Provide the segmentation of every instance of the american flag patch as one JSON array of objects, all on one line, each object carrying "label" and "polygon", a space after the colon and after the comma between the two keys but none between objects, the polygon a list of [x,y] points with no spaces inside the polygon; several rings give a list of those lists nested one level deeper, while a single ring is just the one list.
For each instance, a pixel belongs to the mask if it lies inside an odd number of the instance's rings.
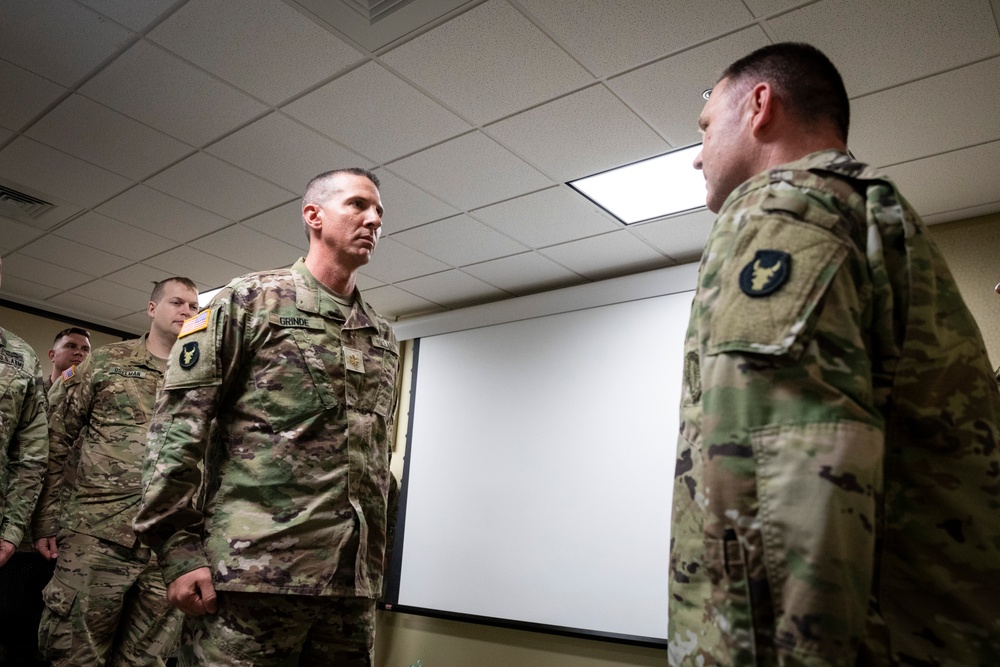
[{"label": "american flag patch", "polygon": [[75,366],[71,366],[62,372],[61,376],[64,382],[74,377],[75,373]]},{"label": "american flag patch", "polygon": [[207,328],[209,323],[209,318],[210,310],[206,309],[195,316],[186,320],[185,321],[177,337],[181,338],[185,336]]}]

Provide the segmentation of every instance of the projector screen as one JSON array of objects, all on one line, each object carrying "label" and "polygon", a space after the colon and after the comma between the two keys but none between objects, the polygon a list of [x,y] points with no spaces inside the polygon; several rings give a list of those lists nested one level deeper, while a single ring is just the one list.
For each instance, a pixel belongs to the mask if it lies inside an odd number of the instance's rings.
[{"label": "projector screen", "polygon": [[681,292],[423,337],[415,342],[413,382],[402,501],[385,608],[470,618],[639,643],[666,645],[670,514],[684,339],[693,292]]}]

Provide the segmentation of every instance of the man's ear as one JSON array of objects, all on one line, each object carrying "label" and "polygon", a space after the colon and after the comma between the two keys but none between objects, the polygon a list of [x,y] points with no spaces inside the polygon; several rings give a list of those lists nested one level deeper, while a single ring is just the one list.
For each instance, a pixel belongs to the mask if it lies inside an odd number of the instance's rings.
[{"label": "man's ear", "polygon": [[55,349],[50,349],[48,352],[48,358],[50,362],[54,362],[55,353]]},{"label": "man's ear", "polygon": [[149,301],[147,307],[147,314],[149,317],[153,317],[155,309],[157,304],[153,301]]},{"label": "man's ear", "polygon": [[302,209],[302,215],[304,222],[309,229],[318,230],[322,228],[322,214],[321,207],[317,204],[311,203],[309,204],[305,204]]},{"label": "man's ear", "polygon": [[754,86],[749,95],[749,105],[751,129],[755,135],[768,129],[774,115],[777,102],[773,89],[768,82],[760,82]]}]

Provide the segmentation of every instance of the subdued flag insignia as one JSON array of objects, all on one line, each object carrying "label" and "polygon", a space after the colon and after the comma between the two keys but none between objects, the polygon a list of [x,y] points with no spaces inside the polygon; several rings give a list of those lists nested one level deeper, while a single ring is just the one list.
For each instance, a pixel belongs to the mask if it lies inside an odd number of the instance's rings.
[{"label": "subdued flag insignia", "polygon": [[199,346],[198,341],[191,341],[182,346],[179,357],[179,362],[182,369],[189,370],[196,364],[200,356]]},{"label": "subdued flag insignia", "polygon": [[791,260],[791,255],[785,252],[776,250],[758,250],[753,258],[742,270],[739,278],[740,288],[746,295],[754,298],[767,296],[777,291],[787,280],[790,274]]},{"label": "subdued flag insignia", "polygon": [[177,338],[185,337],[185,336],[207,328],[209,324],[210,309],[207,309],[200,312],[195,316],[185,320]]},{"label": "subdued flag insignia", "polygon": [[63,381],[65,382],[71,379],[75,374],[75,365],[68,368],[62,372],[61,376]]}]

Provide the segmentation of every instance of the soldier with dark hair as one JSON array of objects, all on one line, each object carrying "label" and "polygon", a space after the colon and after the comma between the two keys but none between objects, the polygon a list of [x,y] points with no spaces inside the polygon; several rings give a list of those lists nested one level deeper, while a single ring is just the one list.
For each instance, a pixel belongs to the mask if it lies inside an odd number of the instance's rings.
[{"label": "soldier with dark hair", "polygon": [[[141,471],[145,456],[146,434],[158,389],[162,386],[166,360],[185,319],[198,310],[197,285],[187,278],[172,277],[156,284],[148,301],[149,332],[140,338],[101,347],[81,365],[64,372],[52,393],[63,395],[50,411],[49,437],[51,444],[48,472],[32,525],[36,549],[47,559],[57,559],[54,575],[43,592],[45,607],[39,631],[40,646],[55,667],[149,666],[164,665],[179,641],[180,617],[167,604],[164,584],[156,562],[131,529],[141,490]],[[73,485],[63,494],[66,461],[77,461]]]},{"label": "soldier with dark hair", "polygon": [[53,341],[53,345],[47,354],[52,366],[50,374],[45,381],[45,388],[46,394],[62,373],[71,367],[79,365],[89,356],[91,348],[89,331],[78,327],[69,327],[58,332]]},{"label": "soldier with dark hair", "polygon": [[[215,296],[209,307],[186,324],[173,351],[150,430],[144,492],[135,524],[136,533],[158,553],[171,602],[187,614],[181,650],[181,664],[252,664],[372,666],[376,601],[381,589],[390,483],[389,459],[394,431],[399,350],[390,326],[363,299],[355,284],[358,269],[368,262],[380,236],[383,211],[376,176],[362,169],[327,171],[311,181],[303,197],[302,214],[310,239],[308,255],[290,268],[251,274],[235,279]],[[203,507],[196,493],[203,484],[207,493]],[[208,426],[217,424],[210,442]]]},{"label": "soldier with dark hair", "polygon": [[922,222],[891,181],[846,153],[849,110],[841,78],[824,54],[805,44],[777,44],[758,50],[725,70],[698,119],[705,139],[695,165],[706,177],[708,207],[718,215],[704,252],[687,338],[672,526],[669,656],[671,665],[1000,665],[1000,602],[995,583],[1000,563],[1000,396],[979,330]]}]

